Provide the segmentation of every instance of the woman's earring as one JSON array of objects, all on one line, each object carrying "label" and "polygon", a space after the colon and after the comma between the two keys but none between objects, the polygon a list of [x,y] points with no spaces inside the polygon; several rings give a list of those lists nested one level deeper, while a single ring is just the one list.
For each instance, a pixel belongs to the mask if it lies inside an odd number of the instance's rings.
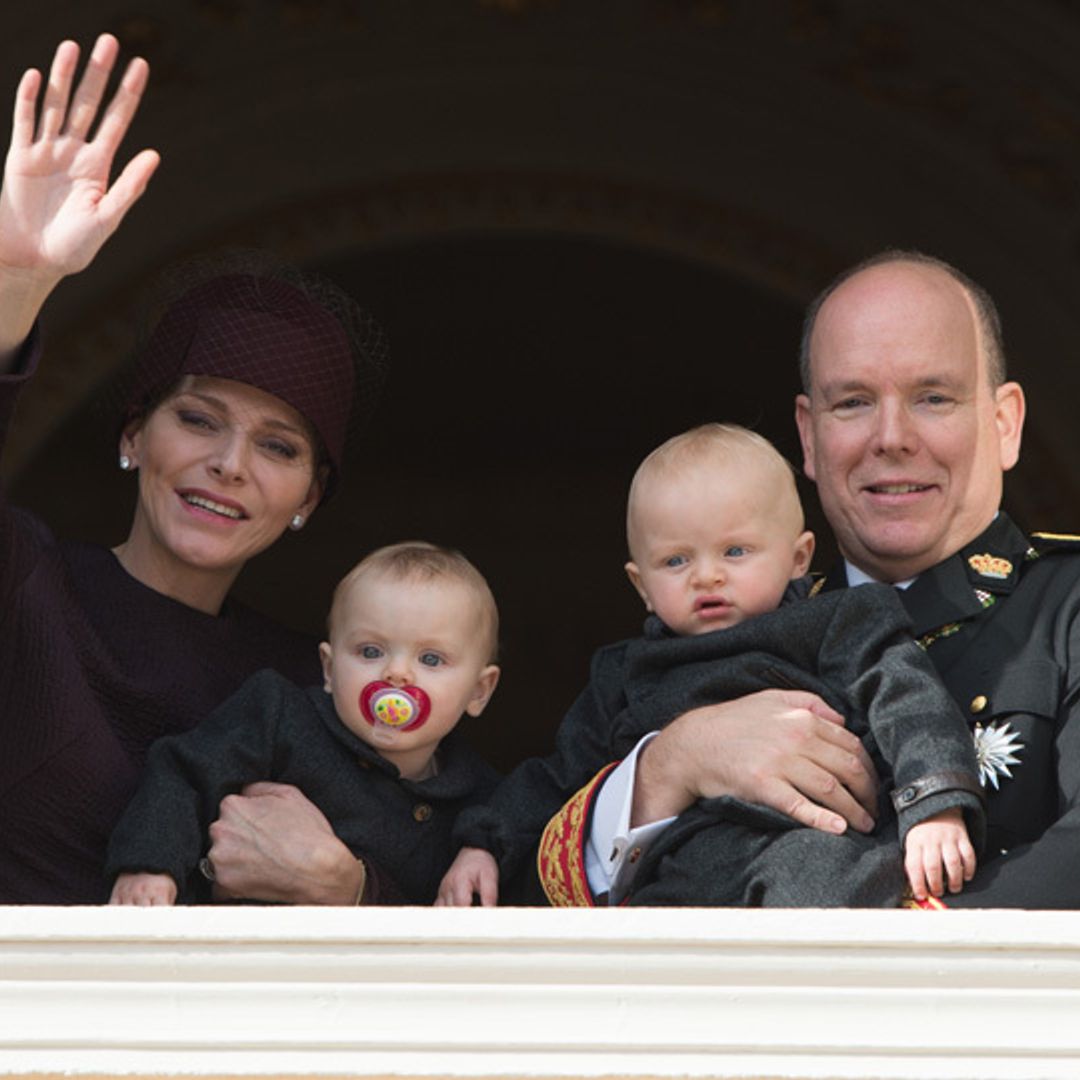
[{"label": "woman's earring", "polygon": [[130,471],[133,467],[132,459],[127,454],[121,454],[119,458],[119,468],[123,471]]},{"label": "woman's earring", "polygon": [[292,518],[289,526],[291,530],[298,531],[305,525],[305,517],[299,513],[295,513]]}]

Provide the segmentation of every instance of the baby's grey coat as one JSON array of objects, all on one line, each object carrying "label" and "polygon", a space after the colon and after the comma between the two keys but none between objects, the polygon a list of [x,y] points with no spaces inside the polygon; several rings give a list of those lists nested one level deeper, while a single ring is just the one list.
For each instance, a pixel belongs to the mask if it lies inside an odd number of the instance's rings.
[{"label": "baby's grey coat", "polygon": [[302,689],[269,669],[254,676],[193,731],[159,740],[151,748],[143,781],[112,835],[106,868],[110,880],[123,871],[168,872],[178,882],[180,903],[205,898],[205,885],[195,868],[207,848],[207,831],[222,798],[252,781],[272,780],[295,785],[324,812],[337,836],[359,857],[367,857],[396,884],[404,903],[429,904],[434,900],[439,883],[452,858],[451,833],[458,811],[489,796],[499,777],[454,731],[438,747],[439,774],[423,781],[410,781],[341,723],[331,697],[319,687]]}]

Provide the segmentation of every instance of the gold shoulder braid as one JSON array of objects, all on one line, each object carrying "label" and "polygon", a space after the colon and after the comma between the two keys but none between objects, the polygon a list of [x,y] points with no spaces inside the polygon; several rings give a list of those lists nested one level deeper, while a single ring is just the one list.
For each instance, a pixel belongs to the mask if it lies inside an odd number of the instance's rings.
[{"label": "gold shoulder braid", "polygon": [[1029,534],[1033,539],[1044,540],[1054,543],[1060,542],[1068,546],[1076,545],[1080,548],[1080,535],[1043,531],[1039,531]]}]

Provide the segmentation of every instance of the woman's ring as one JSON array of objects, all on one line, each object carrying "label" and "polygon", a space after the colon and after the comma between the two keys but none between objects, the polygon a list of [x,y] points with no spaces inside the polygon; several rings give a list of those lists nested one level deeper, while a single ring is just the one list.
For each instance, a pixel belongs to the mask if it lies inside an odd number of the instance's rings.
[{"label": "woman's ring", "polygon": [[215,871],[212,862],[208,856],[204,856],[199,860],[198,869],[205,879],[211,882],[215,882],[216,878]]}]

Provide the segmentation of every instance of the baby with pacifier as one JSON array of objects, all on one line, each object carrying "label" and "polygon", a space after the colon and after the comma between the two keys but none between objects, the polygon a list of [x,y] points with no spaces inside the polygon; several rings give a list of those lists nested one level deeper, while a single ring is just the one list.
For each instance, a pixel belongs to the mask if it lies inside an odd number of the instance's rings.
[{"label": "baby with pacifier", "polygon": [[485,578],[460,553],[420,541],[380,548],[361,561],[336,587],[328,621],[328,639],[319,645],[325,684],[303,690],[270,670],[258,673],[193,731],[159,740],[151,749],[143,783],[112,834],[105,873],[115,880],[110,903],[152,905],[205,900],[214,877],[209,828],[221,799],[251,783],[268,779],[296,786],[319,807],[336,835],[355,853],[364,872],[356,903],[430,903],[451,860],[450,830],[459,811],[488,797],[499,777],[453,730],[462,715],[480,716],[497,685],[498,614]]}]

